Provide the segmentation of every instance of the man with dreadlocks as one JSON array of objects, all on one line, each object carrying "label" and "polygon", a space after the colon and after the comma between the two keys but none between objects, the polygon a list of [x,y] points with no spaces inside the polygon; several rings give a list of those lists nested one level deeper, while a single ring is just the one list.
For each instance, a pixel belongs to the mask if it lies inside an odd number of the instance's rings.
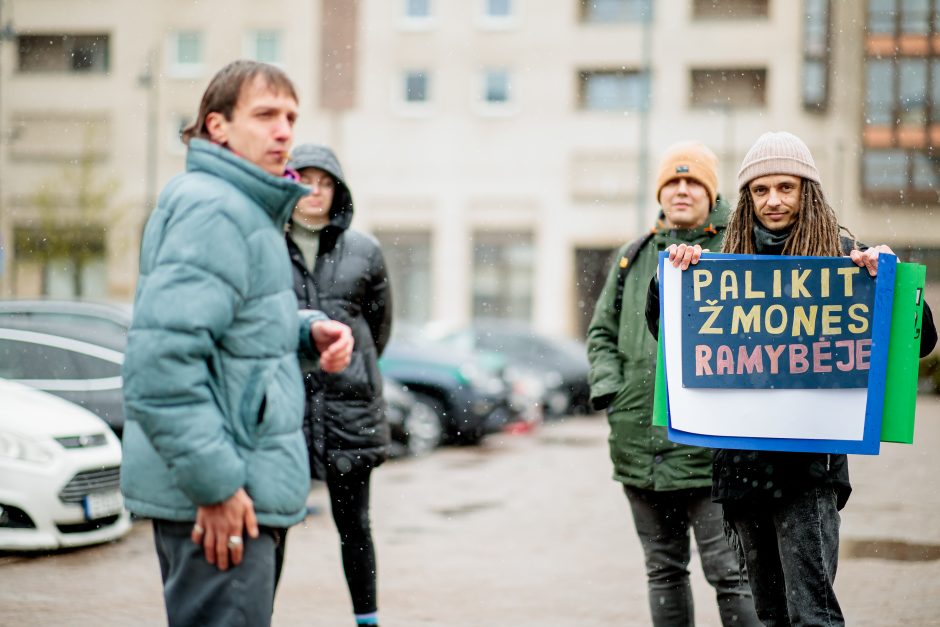
[{"label": "man with dreadlocks", "polygon": [[[851,492],[846,455],[726,450],[716,450],[713,465],[713,498],[723,505],[726,534],[746,567],[758,615],[765,625],[844,625],[843,615],[833,590],[838,554],[840,514]],[[821,190],[819,173],[806,143],[788,132],[764,133],[746,154],[738,176],[740,197],[725,234],[721,251],[734,254],[848,256],[875,277],[879,253],[894,254],[886,244],[866,249],[852,237],[841,236],[837,218]],[[684,270],[699,260],[702,247],[680,245],[669,248],[671,263]],[[938,339],[929,308],[925,303],[920,355],[928,355]],[[658,292],[650,289],[647,314],[651,331],[658,328]]]}]

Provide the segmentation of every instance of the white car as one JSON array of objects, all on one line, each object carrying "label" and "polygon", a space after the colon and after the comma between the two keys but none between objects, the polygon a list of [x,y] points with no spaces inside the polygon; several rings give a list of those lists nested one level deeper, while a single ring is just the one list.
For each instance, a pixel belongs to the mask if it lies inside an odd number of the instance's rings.
[{"label": "white car", "polygon": [[87,410],[52,395],[15,383],[0,379],[0,550],[38,550],[85,545],[110,541],[122,536],[130,530],[130,516],[124,508],[119,482],[120,478],[121,448],[119,440],[102,420]]}]

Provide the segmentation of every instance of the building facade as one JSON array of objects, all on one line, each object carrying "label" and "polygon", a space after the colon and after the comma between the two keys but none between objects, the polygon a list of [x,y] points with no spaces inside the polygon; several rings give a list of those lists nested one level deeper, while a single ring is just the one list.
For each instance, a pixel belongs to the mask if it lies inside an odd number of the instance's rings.
[{"label": "building facade", "polygon": [[[116,0],[5,0],[0,18],[13,24],[0,50],[2,175],[0,231],[8,253],[0,285],[5,296],[66,293],[98,298],[129,299],[133,289],[139,234],[155,191],[183,166],[178,130],[194,114],[199,95],[213,72],[234,57],[249,56],[282,64],[299,86],[302,116],[296,140],[329,143],[341,158],[356,199],[356,225],[377,235],[389,260],[399,318],[417,324],[436,320],[456,325],[477,317],[514,318],[549,332],[578,335],[584,330],[613,249],[652,227],[658,210],[651,189],[658,158],[675,141],[697,138],[720,156],[719,191],[734,203],[736,170],[748,147],[765,130],[789,130],[807,140],[839,218],[864,242],[884,242],[940,271],[940,176],[933,149],[940,138],[940,3],[929,0],[666,0],[381,0],[143,2],[130,16]],[[88,211],[100,195],[75,191],[107,189],[105,211],[95,218]],[[67,171],[87,173],[77,188],[53,183]],[[75,234],[41,246],[57,228]]]}]

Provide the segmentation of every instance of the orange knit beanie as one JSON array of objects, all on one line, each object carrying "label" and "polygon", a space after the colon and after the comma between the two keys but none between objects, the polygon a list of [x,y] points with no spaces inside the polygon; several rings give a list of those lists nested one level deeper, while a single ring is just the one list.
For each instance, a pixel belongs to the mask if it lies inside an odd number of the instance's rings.
[{"label": "orange knit beanie", "polygon": [[661,161],[656,182],[656,198],[658,203],[661,190],[671,180],[685,177],[695,180],[705,187],[709,196],[711,206],[715,205],[717,194],[717,157],[709,148],[698,142],[681,142],[671,146],[666,153]]}]

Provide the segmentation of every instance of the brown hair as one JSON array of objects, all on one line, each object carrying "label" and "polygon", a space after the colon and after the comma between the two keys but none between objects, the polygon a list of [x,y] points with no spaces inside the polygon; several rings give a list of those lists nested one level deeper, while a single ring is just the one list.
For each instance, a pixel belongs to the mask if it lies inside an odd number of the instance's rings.
[{"label": "brown hair", "polygon": [[293,83],[281,69],[265,63],[248,60],[237,60],[223,67],[212,79],[203,95],[195,121],[185,128],[180,135],[182,140],[187,146],[191,138],[211,139],[206,124],[206,119],[209,113],[216,112],[221,113],[226,120],[230,120],[245,85],[250,84],[256,76],[261,76],[273,91],[290,95],[294,100],[298,100]]},{"label": "brown hair", "polygon": [[[843,254],[840,242],[840,229],[835,212],[827,201],[819,184],[802,177],[800,207],[796,221],[784,247],[782,255],[839,256]],[[755,221],[755,209],[749,188],[745,186],[741,191],[737,206],[729,221],[725,234],[721,251],[725,253],[748,254],[756,254],[753,232]]]}]

